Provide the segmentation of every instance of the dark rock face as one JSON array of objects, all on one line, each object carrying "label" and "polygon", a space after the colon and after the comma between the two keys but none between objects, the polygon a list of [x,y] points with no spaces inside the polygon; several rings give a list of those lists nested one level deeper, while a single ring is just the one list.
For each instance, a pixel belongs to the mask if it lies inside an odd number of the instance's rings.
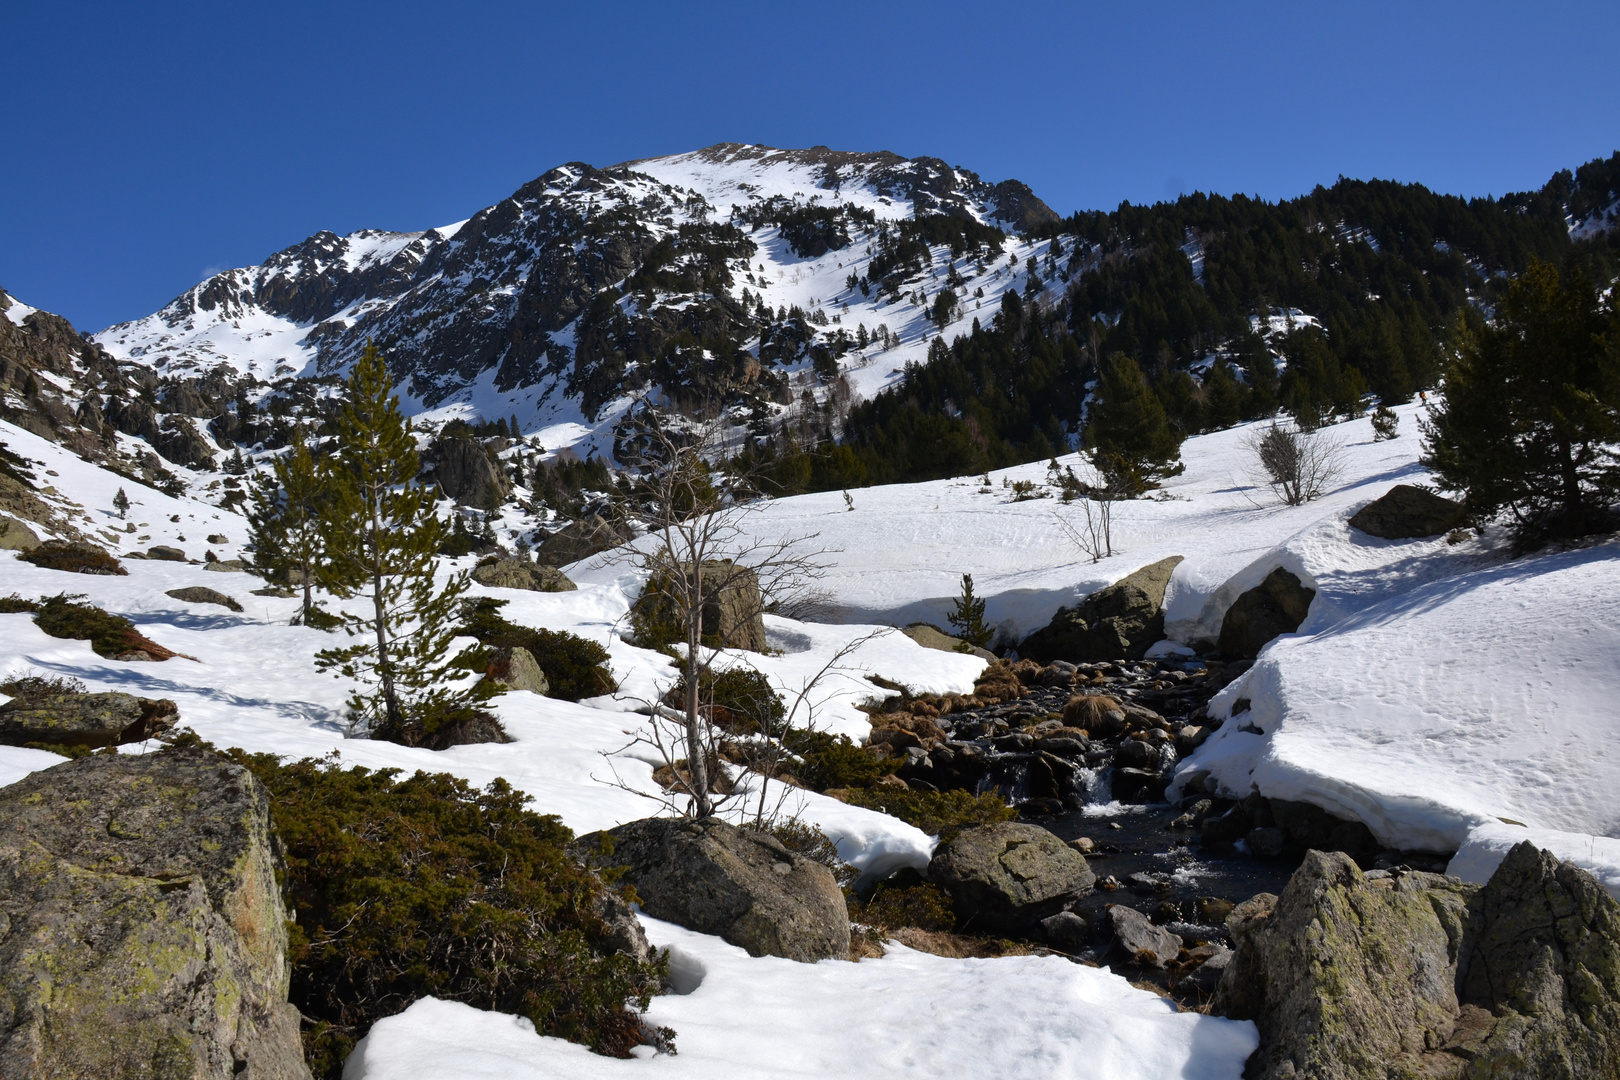
[{"label": "dark rock face", "polygon": [[[756,956],[773,955],[804,962],[848,957],[850,937],[846,903],[830,869],[791,851],[767,834],[737,828],[717,818],[695,819],[653,818],[628,823],[605,833],[580,837],[577,848],[599,866],[628,866],[625,880],[634,886],[648,915],[718,936]],[[612,838],[611,853],[597,855],[603,835]]]},{"label": "dark rock face", "polygon": [[194,468],[213,468],[215,448],[198,431],[190,419],[167,413],[159,426],[158,437],[152,444],[163,457],[180,464]]},{"label": "dark rock face", "polygon": [[1361,508],[1349,521],[1349,525],[1375,537],[1390,539],[1404,539],[1440,535],[1459,527],[1467,520],[1464,506],[1415,485],[1396,485],[1383,496]]},{"label": "dark rock face", "polygon": [[173,728],[179,718],[176,703],[168,699],[146,699],[123,693],[69,693],[34,699],[17,699],[0,706],[0,743],[19,745],[34,743],[61,746],[103,747],[144,741]]},{"label": "dark rock face", "polygon": [[559,570],[552,566],[540,565],[514,558],[507,558],[479,564],[472,572],[473,580],[488,587],[505,588],[545,592],[560,592],[577,590],[577,586]]},{"label": "dark rock face", "polygon": [[950,892],[963,927],[979,932],[1022,932],[1064,909],[1069,903],[1091,891],[1095,878],[1085,858],[1047,830],[1031,825],[1012,822],[966,828],[939,846],[930,862],[927,878]]},{"label": "dark rock face", "polygon": [[0,991],[0,1074],[9,1077],[150,1077],[154,1080],[306,1080],[297,1012],[288,1002],[286,914],[276,881],[267,795],[246,770],[218,755],[201,751],[168,751],[144,756],[96,755],[44,770],[0,791]]},{"label": "dark rock face", "polygon": [[216,590],[200,586],[191,586],[166,591],[165,595],[189,603],[218,605],[235,612],[243,612],[241,604],[231,597]]},{"label": "dark rock face", "polygon": [[1253,659],[1268,642],[1285,633],[1293,633],[1305,619],[1316,591],[1304,587],[1298,577],[1278,566],[1260,585],[1243,593],[1234,601],[1224,617],[1218,641],[1218,649],[1227,656]]},{"label": "dark rock face", "polygon": [[427,453],[434,462],[430,475],[445,495],[461,505],[487,510],[495,509],[510,496],[511,489],[508,480],[481,443],[471,438],[450,437],[436,440]]},{"label": "dark rock face", "polygon": [[1364,874],[1345,855],[1310,852],[1280,898],[1264,894],[1236,907],[1226,921],[1237,949],[1216,990],[1215,1012],[1257,1022],[1262,1040],[1244,1075],[1264,1080],[1310,1076],[1333,1080],[1381,1080],[1393,1076],[1448,1078],[1521,1077],[1620,1077],[1620,907],[1588,874],[1525,843],[1517,845],[1483,888],[1431,873]]},{"label": "dark rock face", "polygon": [[1118,659],[1140,659],[1148,647],[1164,637],[1162,604],[1171,575],[1183,557],[1177,556],[1152,564],[1091,595],[1074,608],[1060,608],[1048,625],[1029,636],[1019,646],[1019,656],[1042,663],[1058,660],[1085,662]]}]

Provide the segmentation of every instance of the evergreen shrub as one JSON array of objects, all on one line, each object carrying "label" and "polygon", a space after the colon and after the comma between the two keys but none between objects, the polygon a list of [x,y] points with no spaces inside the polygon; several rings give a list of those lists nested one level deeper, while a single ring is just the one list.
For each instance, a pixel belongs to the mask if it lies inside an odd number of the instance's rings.
[{"label": "evergreen shrub", "polygon": [[333,758],[292,762],[233,749],[226,753],[253,772],[271,794],[273,824],[285,856],[284,890],[296,920],[290,925],[291,1001],[311,1022],[303,1031],[307,1059],[316,1078],[339,1080],[343,1059],[373,1023],[428,995],[530,1018],[539,1032],[584,1044],[599,1053],[627,1058],[632,1047],[673,1034],[647,1032],[634,1009],[644,1009],[666,975],[666,961],[642,962],[613,948],[611,929],[602,917],[606,885],[564,852],[573,835],[556,817],[527,810],[528,798],[498,778],[481,791],[450,775],[339,767]]},{"label": "evergreen shrub", "polygon": [[127,576],[127,572],[115,557],[97,545],[85,542],[58,540],[49,540],[20,556],[23,560],[43,568],[94,575],[115,576]]}]

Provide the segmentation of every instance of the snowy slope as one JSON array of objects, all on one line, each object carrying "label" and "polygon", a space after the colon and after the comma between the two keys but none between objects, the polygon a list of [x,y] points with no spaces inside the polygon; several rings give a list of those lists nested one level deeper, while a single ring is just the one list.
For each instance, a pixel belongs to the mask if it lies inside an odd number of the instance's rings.
[{"label": "snowy slope", "polygon": [[1187,1012],[1115,975],[1050,956],[951,961],[894,945],[885,957],[853,964],[831,960],[810,965],[769,957],[754,959],[732,945],[643,917],[653,944],[671,948],[680,994],[656,998],[647,1019],[677,1029],[678,1055],[627,1061],[598,1057],[573,1044],[537,1035],[528,1021],[429,998],[377,1024],[346,1064],[345,1080],[510,1080],[746,1077],[750,1080],[981,1077],[1015,1080],[1092,1076],[1101,1080],[1235,1080],[1259,1041],[1253,1025]]}]

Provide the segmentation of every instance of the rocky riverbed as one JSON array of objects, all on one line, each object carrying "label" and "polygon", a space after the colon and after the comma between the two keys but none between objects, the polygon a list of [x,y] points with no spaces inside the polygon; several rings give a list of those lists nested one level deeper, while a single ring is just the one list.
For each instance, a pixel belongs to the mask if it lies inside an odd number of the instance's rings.
[{"label": "rocky riverbed", "polygon": [[[1238,801],[1191,786],[1172,803],[1165,796],[1176,766],[1222,724],[1207,715],[1207,702],[1248,666],[1197,656],[1155,660],[1070,663],[999,662],[989,667],[970,697],[893,695],[875,711],[868,751],[898,764],[896,775],[914,790],[1000,791],[1025,822],[1043,827],[1088,857],[1096,877],[1094,890],[1069,906],[1071,918],[1031,931],[1030,936],[1079,959],[1125,967],[1189,1000],[1206,999],[1232,942],[1225,920],[1233,907],[1260,893],[1280,893],[1309,850],[1343,852],[1365,870],[1444,871],[1449,854],[1384,850],[1363,825],[1334,817],[1311,805],[1269,800],[1257,793]],[[1213,957],[1218,964],[1198,979],[1198,968]]]}]

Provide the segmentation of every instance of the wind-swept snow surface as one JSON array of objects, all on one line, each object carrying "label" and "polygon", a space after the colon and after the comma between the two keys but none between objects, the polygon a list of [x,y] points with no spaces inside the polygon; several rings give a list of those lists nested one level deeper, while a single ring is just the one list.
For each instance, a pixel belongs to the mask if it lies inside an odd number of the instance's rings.
[{"label": "wind-swept snow surface", "polygon": [[988,960],[947,960],[895,945],[880,959],[802,964],[772,957],[754,958],[722,941],[643,917],[653,944],[671,948],[682,994],[656,998],[647,1019],[676,1029],[679,1054],[632,1061],[601,1058],[562,1040],[537,1036],[528,1020],[428,998],[377,1025],[349,1059],[344,1080],[612,1080],[633,1077],[765,1080],[978,1077],[1021,1080],[1085,1077],[1100,1080],[1236,1080],[1259,1041],[1253,1025],[1187,1012],[1111,973],[1052,957],[1011,957]]}]

